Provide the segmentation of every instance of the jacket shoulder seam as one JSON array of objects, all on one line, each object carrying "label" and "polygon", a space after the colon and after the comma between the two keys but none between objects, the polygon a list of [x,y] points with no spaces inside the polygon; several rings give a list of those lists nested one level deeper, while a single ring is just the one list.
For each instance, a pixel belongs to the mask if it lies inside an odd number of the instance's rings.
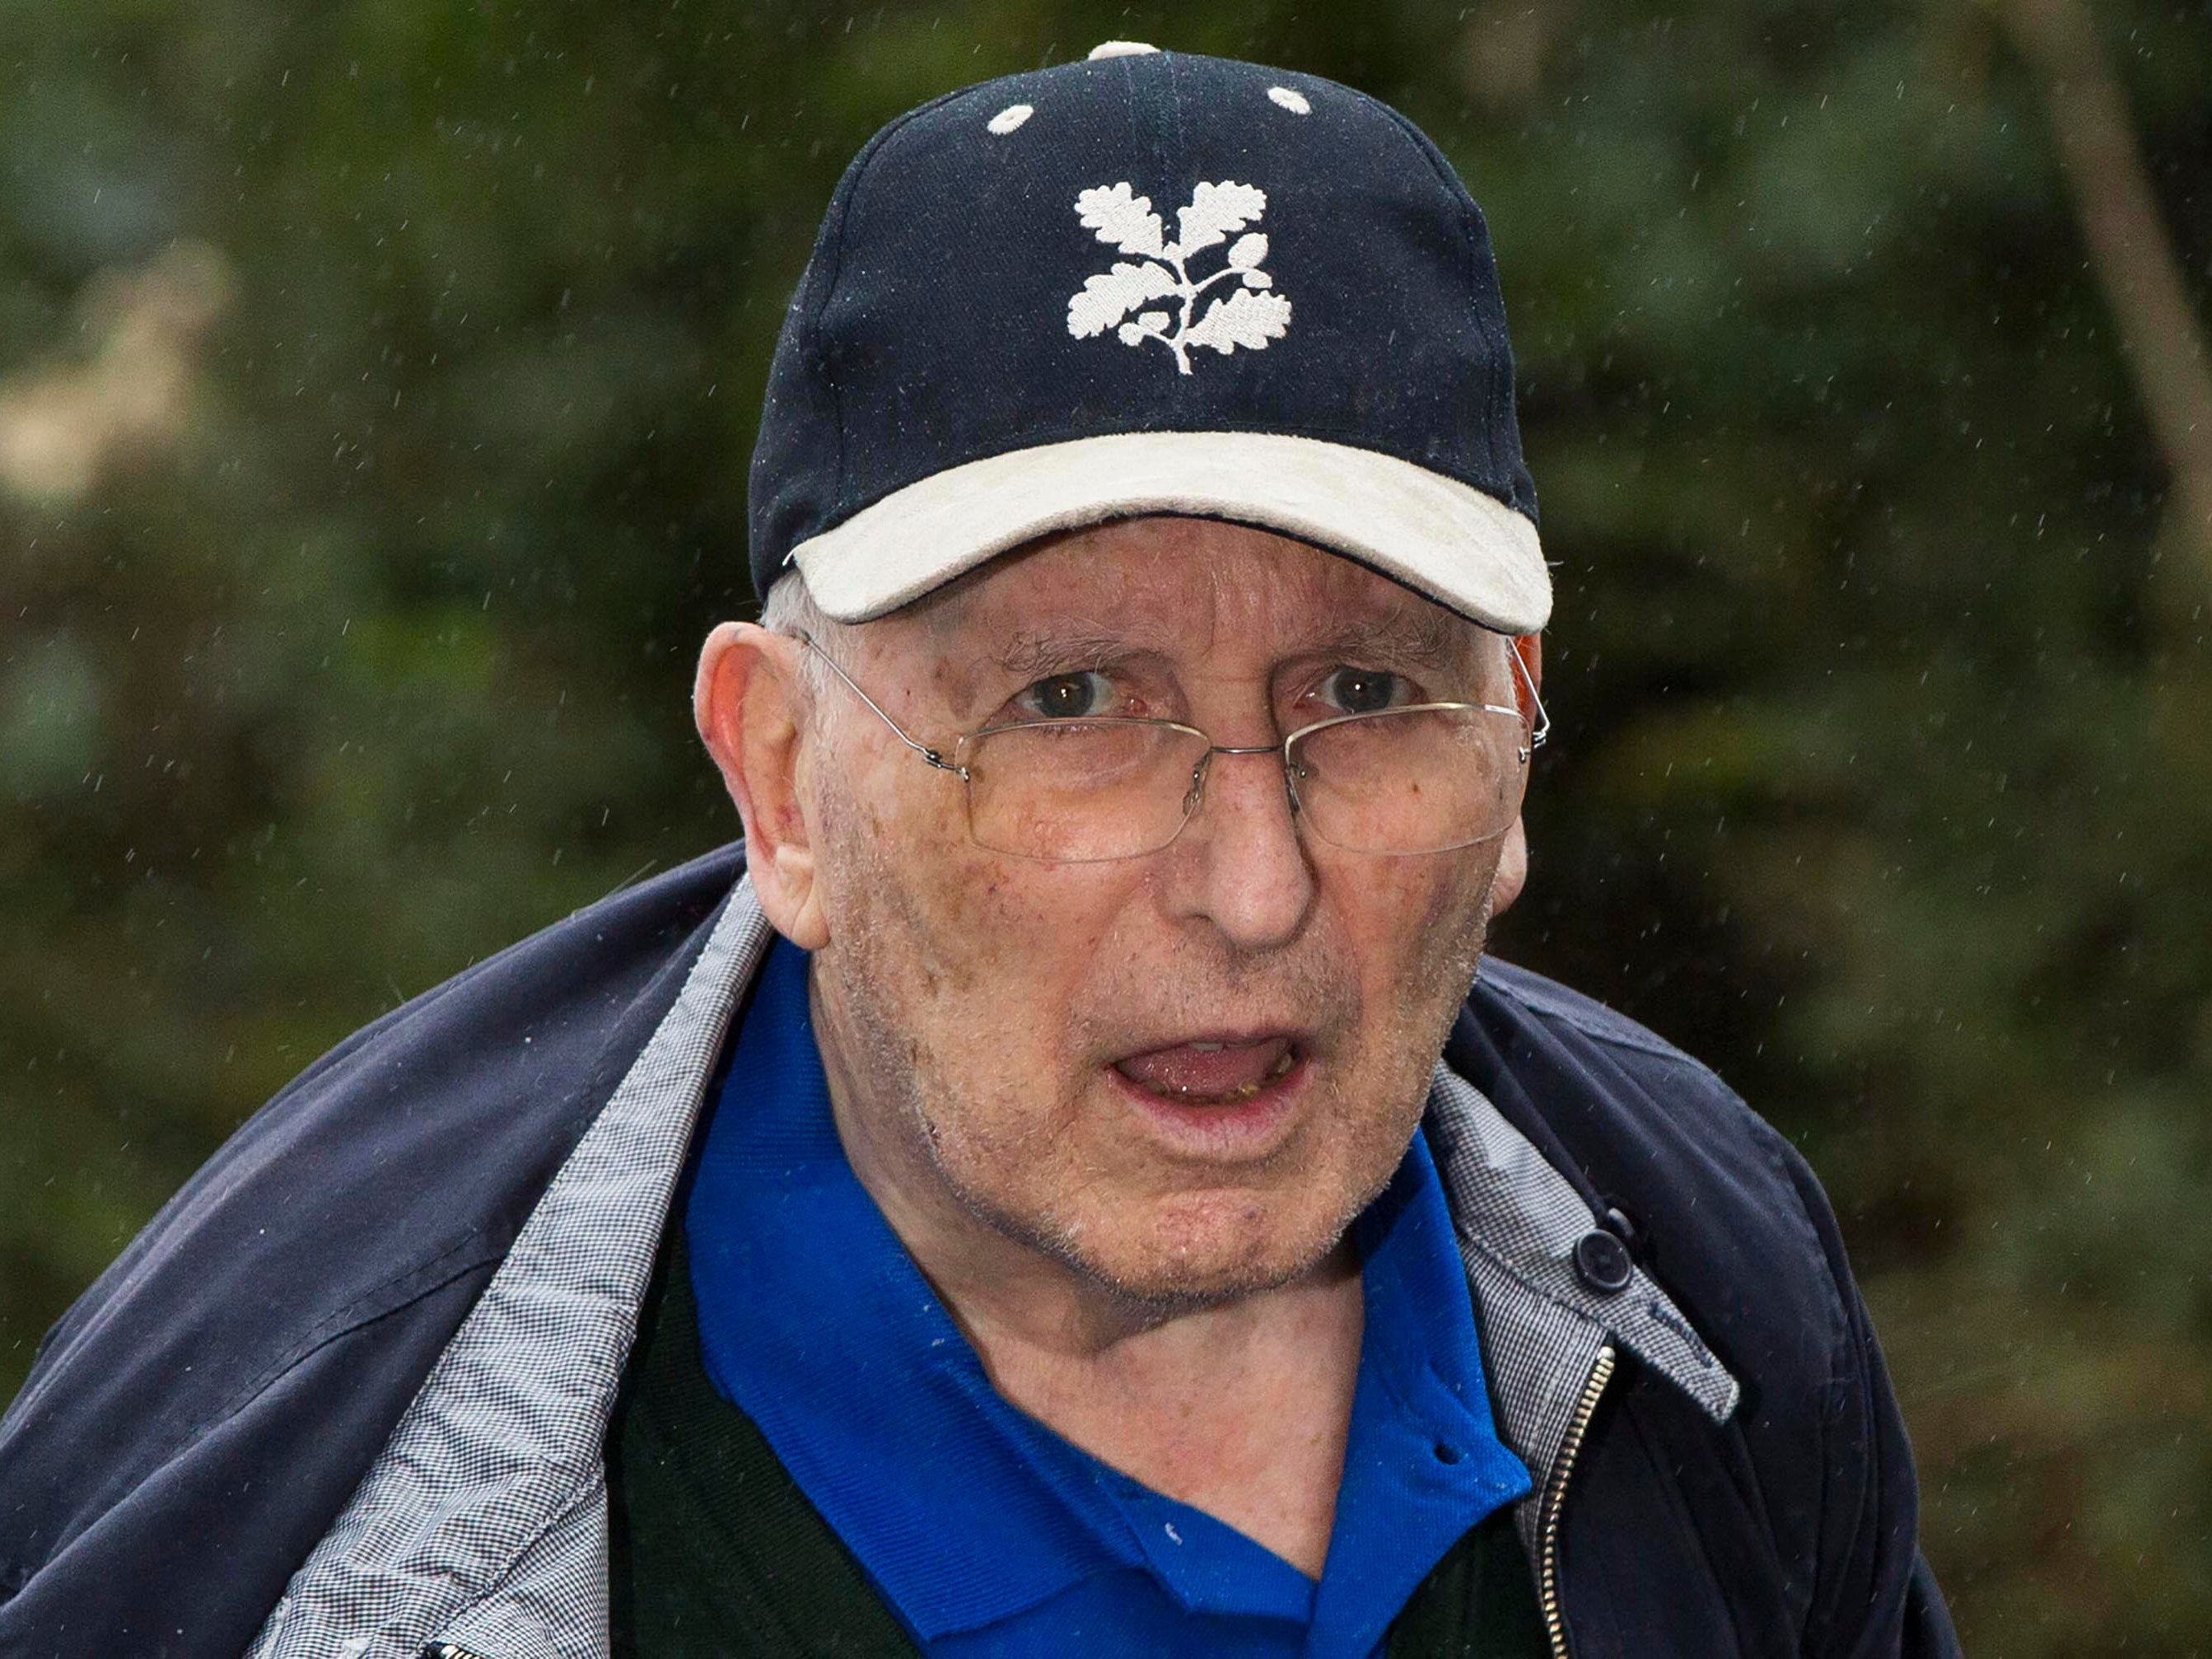
[{"label": "jacket shoulder seam", "polygon": [[1790,1195],[1791,1224],[1810,1262],[1817,1264],[1831,1324],[1831,1335],[1828,1383],[1832,1388],[1845,1376],[1850,1348],[1850,1322],[1835,1262],[1810,1208],[1792,1160],[1796,1152],[1781,1132],[1745,1107],[1744,1113],[1761,1155]]},{"label": "jacket shoulder seam", "polygon": [[[474,1268],[502,1260],[513,1247],[515,1227],[476,1228],[442,1251],[389,1276],[331,1313],[294,1340],[289,1348],[241,1387],[210,1419],[222,1422],[280,1376],[337,1337],[410,1304]],[[569,1094],[570,1102],[597,1100],[603,1109],[611,1091],[617,1045],[611,1033],[601,1040],[584,1073],[582,1084]],[[380,1309],[374,1305],[397,1287],[412,1279],[421,1280],[420,1287]],[[530,1209],[544,1196],[542,1188],[530,1202]]]},{"label": "jacket shoulder seam", "polygon": [[[447,1264],[452,1269],[423,1283],[392,1304],[346,1322],[327,1319],[276,1363],[264,1369],[215,1409],[161,1444],[125,1491],[132,1490],[154,1478],[181,1453],[234,1419],[279,1379],[337,1340],[421,1301],[499,1257],[495,1251],[453,1263],[459,1246],[412,1272],[418,1273]],[[0,1565],[0,1607],[26,1588],[69,1544],[62,1540],[36,1564],[13,1558]],[[371,1297],[364,1296],[345,1310],[349,1315],[358,1312]],[[403,1273],[386,1282],[385,1289],[411,1276]],[[116,1505],[111,1502],[100,1510],[104,1515]]]},{"label": "jacket shoulder seam", "polygon": [[[1846,1288],[1850,1267],[1832,1248],[1813,1211],[1805,1182],[1818,1180],[1784,1135],[1760,1120],[1753,1133],[1759,1149],[1789,1190],[1794,1205],[1792,1221],[1802,1229],[1819,1272],[1826,1314],[1830,1322],[1830,1339],[1820,1409],[1814,1427],[1820,1448],[1818,1525],[1821,1534],[1827,1532],[1838,1465],[1832,1448],[1854,1401],[1863,1416],[1869,1407],[1865,1367],[1851,1309],[1852,1295]],[[1824,1582],[1828,1578],[1827,1553],[1816,1545],[1815,1571],[1808,1608],[1821,1605]]]},{"label": "jacket shoulder seam", "polygon": [[[505,1255],[504,1249],[483,1249],[465,1255],[471,1244],[480,1245],[485,1235],[480,1233],[404,1273],[397,1274],[312,1328],[282,1356],[238,1389],[216,1409],[163,1445],[149,1467],[157,1468],[189,1446],[231,1420],[281,1378],[335,1341],[408,1308]],[[422,1281],[386,1306],[372,1306],[380,1294],[411,1279]]]},{"label": "jacket shoulder seam", "polygon": [[[413,1304],[474,1268],[504,1257],[507,1246],[489,1247],[485,1241],[491,1236],[479,1229],[439,1254],[393,1275],[370,1288],[304,1332],[288,1350],[240,1388],[213,1417],[216,1422],[227,1419],[247,1401],[331,1341]],[[377,1307],[378,1301],[411,1279],[421,1283],[386,1306]]]}]

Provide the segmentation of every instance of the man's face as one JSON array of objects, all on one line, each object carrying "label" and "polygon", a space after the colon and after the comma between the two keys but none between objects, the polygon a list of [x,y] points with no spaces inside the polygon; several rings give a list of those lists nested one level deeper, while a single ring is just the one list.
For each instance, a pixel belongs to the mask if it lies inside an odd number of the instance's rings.
[{"label": "man's face", "polygon": [[[1482,947],[1500,842],[1415,857],[1343,853],[1300,833],[1278,756],[1216,756],[1198,813],[1164,849],[1105,863],[1052,864],[987,850],[969,839],[961,781],[923,764],[840,685],[823,686],[803,771],[829,942],[816,955],[816,1020],[848,1147],[889,1213],[1071,1266],[1084,1280],[1152,1304],[1218,1301],[1289,1281],[1317,1263],[1394,1171],[1419,1120],[1431,1067]],[[1342,709],[1346,684],[1371,698],[1375,673],[1402,675],[1397,700],[1516,703],[1506,642],[1356,564],[1261,531],[1195,520],[1152,517],[1070,534],[993,564],[921,606],[839,634],[840,662],[911,733],[948,751],[958,732],[1043,714],[1146,715],[1198,726],[1221,745],[1264,744]]]}]

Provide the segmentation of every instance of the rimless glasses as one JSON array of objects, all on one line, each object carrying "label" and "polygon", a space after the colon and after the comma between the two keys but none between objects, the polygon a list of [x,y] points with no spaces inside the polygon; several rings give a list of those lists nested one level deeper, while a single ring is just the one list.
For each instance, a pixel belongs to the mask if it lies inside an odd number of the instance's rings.
[{"label": "rimless glasses", "polygon": [[1316,840],[1341,850],[1390,856],[1443,852],[1481,843],[1502,834],[1516,818],[1532,752],[1548,735],[1549,720],[1518,650],[1506,651],[1536,714],[1533,727],[1516,707],[1459,702],[1421,702],[1345,714],[1310,723],[1269,745],[1218,745],[1201,729],[1170,720],[1139,718],[1033,719],[989,726],[958,737],[948,753],[913,738],[807,633],[796,635],[919,757],[964,784],[971,838],[989,850],[1048,861],[1091,862],[1138,856],[1167,847],[1199,809],[1214,757],[1279,755],[1291,813]]}]

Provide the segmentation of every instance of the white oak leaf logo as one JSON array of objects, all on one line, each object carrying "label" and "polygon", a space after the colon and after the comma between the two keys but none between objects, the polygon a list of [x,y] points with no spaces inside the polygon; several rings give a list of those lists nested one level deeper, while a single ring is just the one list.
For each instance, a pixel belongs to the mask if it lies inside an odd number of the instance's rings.
[{"label": "white oak leaf logo", "polygon": [[1228,256],[1228,264],[1242,272],[1248,286],[1264,287],[1270,285],[1267,274],[1258,268],[1268,252],[1268,238],[1263,234],[1255,233],[1243,236],[1231,247]]},{"label": "white oak leaf logo", "polygon": [[1125,181],[1107,188],[1092,188],[1079,193],[1077,206],[1081,223],[1095,231],[1098,240],[1114,244],[1123,253],[1158,255],[1162,254],[1164,229],[1158,215],[1152,211],[1149,198],[1134,196],[1131,185]]},{"label": "white oak leaf logo", "polygon": [[1077,338],[1090,338],[1118,323],[1132,308],[1175,292],[1175,279],[1164,265],[1150,261],[1139,264],[1116,261],[1109,272],[1086,277],[1083,290],[1069,299],[1068,331]]},{"label": "white oak leaf logo", "polygon": [[1229,181],[1214,184],[1201,182],[1195,188],[1192,203],[1177,210],[1180,249],[1185,255],[1223,242],[1228,232],[1238,230],[1261,215],[1266,204],[1266,194],[1256,187]]},{"label": "white oak leaf logo", "polygon": [[[1121,253],[1138,256],[1142,263],[1116,261],[1106,273],[1091,276],[1068,301],[1067,331],[1076,338],[1091,338],[1110,329],[1125,346],[1156,340],[1171,353],[1182,374],[1192,374],[1189,350],[1202,345],[1224,356],[1239,347],[1257,350],[1285,334],[1292,302],[1273,290],[1273,276],[1261,266],[1270,249],[1268,236],[1254,231],[1239,236],[1228,246],[1222,267],[1194,280],[1188,265],[1192,254],[1222,245],[1263,215],[1267,198],[1257,186],[1227,180],[1197,184],[1190,203],[1176,210],[1178,239],[1166,243],[1162,218],[1127,181],[1084,190],[1074,204],[1081,223]],[[1205,291],[1224,281],[1238,284],[1224,297],[1215,297],[1194,322],[1194,310]],[[1138,308],[1162,298],[1179,301],[1177,311]]]},{"label": "white oak leaf logo", "polygon": [[1263,349],[1269,339],[1280,337],[1285,331],[1291,307],[1289,301],[1277,295],[1238,289],[1225,300],[1214,300],[1201,319],[1185,331],[1184,340],[1187,346],[1209,346],[1224,356],[1238,346]]}]

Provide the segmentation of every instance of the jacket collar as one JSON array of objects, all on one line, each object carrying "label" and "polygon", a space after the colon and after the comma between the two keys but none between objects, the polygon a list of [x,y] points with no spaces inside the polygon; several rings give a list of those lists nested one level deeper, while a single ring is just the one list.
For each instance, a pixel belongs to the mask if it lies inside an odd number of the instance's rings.
[{"label": "jacket collar", "polygon": [[1662,1288],[1639,1267],[1632,1267],[1626,1284],[1612,1291],[1592,1285],[1577,1269],[1575,1247],[1595,1229],[1591,1211],[1572,1183],[1542,1157],[1476,1087],[1438,1060],[1425,1121],[1458,1237],[1460,1253],[1480,1307],[1478,1329],[1498,1409],[1500,1431],[1536,1478],[1536,1495],[1523,1505],[1528,1525],[1559,1455],[1583,1385],[1607,1345],[1626,1346],[1653,1372],[1687,1395],[1715,1423],[1726,1421],[1740,1401],[1741,1389]]}]

